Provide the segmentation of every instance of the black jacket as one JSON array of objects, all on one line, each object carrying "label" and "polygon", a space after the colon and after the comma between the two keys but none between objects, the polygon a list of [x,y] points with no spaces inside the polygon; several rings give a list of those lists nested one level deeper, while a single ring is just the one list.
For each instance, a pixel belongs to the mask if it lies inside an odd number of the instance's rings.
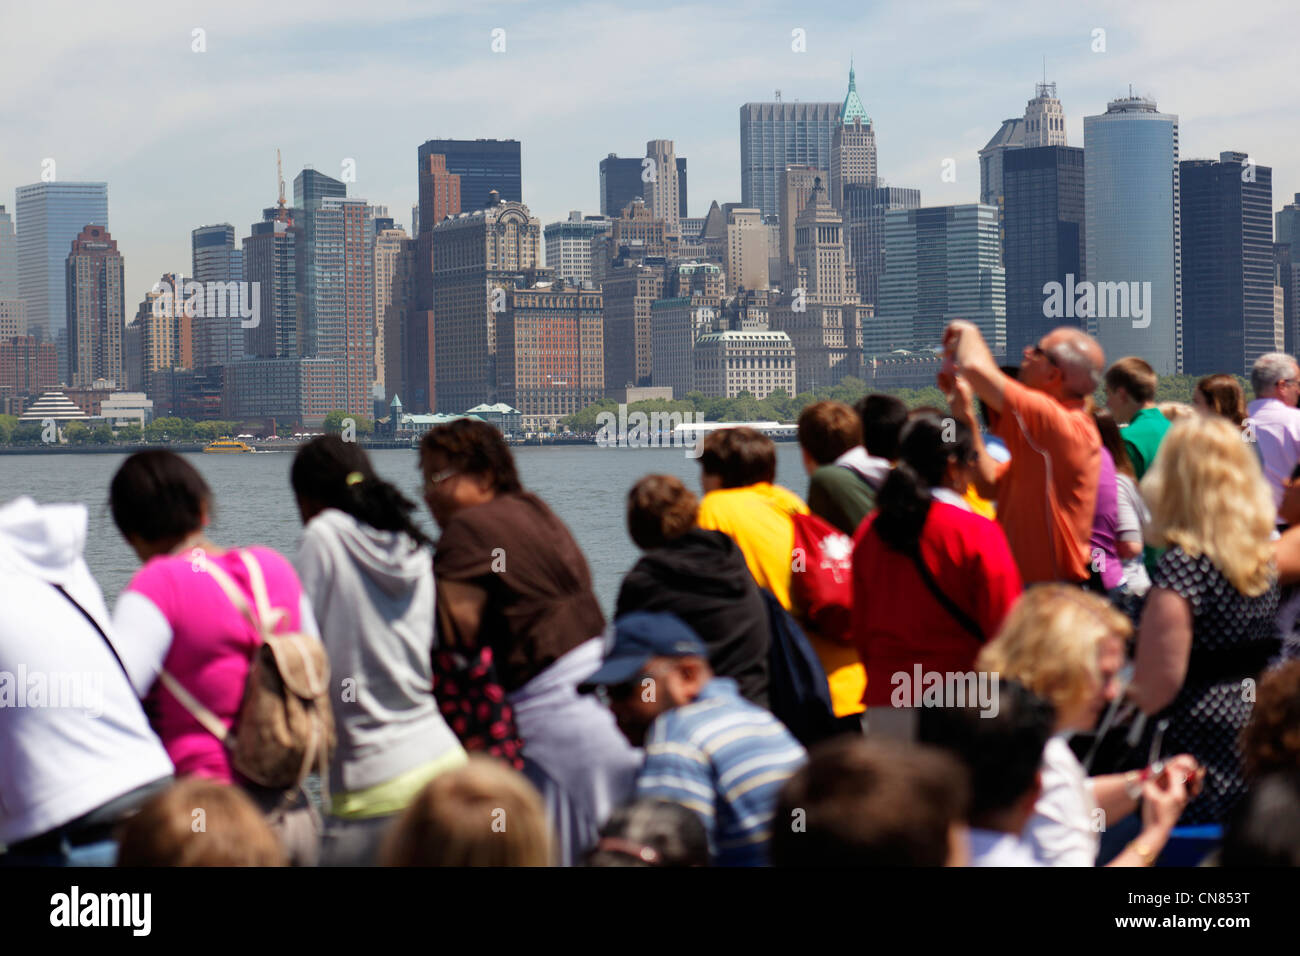
[{"label": "black jacket", "polygon": [[710,665],[717,675],[736,679],[742,696],[761,707],[768,708],[768,661],[770,637],[766,608],[742,554],[732,539],[723,533],[695,528],[664,546],[647,551],[624,579],[617,599],[616,616],[633,611],[670,612],[678,616],[699,635],[709,648]]}]

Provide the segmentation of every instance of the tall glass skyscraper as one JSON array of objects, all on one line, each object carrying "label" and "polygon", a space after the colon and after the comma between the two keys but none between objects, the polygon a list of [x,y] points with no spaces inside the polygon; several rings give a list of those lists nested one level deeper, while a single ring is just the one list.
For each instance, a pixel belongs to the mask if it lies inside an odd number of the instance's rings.
[{"label": "tall glass skyscraper", "polygon": [[788,165],[808,165],[823,170],[830,170],[832,160],[832,140],[841,117],[841,103],[754,103],[740,106],[740,138],[742,207],[759,208],[764,218],[778,216],[781,199],[781,177]]},{"label": "tall glass skyscraper", "polygon": [[889,210],[885,214],[886,271],[879,281],[879,304],[864,333],[864,350],[868,355],[900,348],[935,348],[940,345],[943,328],[950,321],[960,318],[974,322],[995,354],[1006,352],[1005,272],[999,263],[997,207],[979,204]]},{"label": "tall glass skyscraper", "polygon": [[1181,260],[1178,116],[1159,113],[1153,100],[1132,96],[1109,102],[1106,114],[1084,117],[1086,273],[1094,295],[1093,315],[1088,318],[1088,329],[1102,343],[1108,363],[1130,354],[1145,358],[1160,376],[1181,371]]},{"label": "tall glass skyscraper", "polygon": [[18,254],[15,231],[12,217],[3,204],[0,204],[0,299],[15,299],[19,297],[18,269]]},{"label": "tall glass skyscraper", "polygon": [[877,305],[879,301],[880,280],[886,270],[885,216],[890,210],[920,208],[921,198],[919,189],[859,184],[848,184],[844,190],[845,222],[852,264],[856,278],[856,286],[862,302]]},{"label": "tall glass skyscraper", "polygon": [[1226,372],[1245,375],[1258,357],[1274,350],[1274,279],[1271,210],[1272,168],[1251,164],[1245,152],[1222,152],[1218,160],[1193,160],[1180,163],[1181,211],[1184,277],[1183,288],[1183,372],[1198,375]]},{"label": "tall glass skyscraper", "polygon": [[[437,154],[446,157],[446,172],[460,176],[460,211],[474,211],[486,207],[491,190],[495,190],[502,201],[522,202],[520,142],[516,140],[498,140],[492,139],[460,140],[428,140],[418,148],[418,171],[428,170],[428,156]],[[426,230],[432,228],[437,222],[425,223]]]},{"label": "tall glass skyscraper", "polygon": [[311,168],[304,168],[294,180],[294,208],[300,211],[297,220],[303,231],[302,275],[299,282],[299,289],[303,297],[303,307],[300,313],[299,343],[302,357],[313,357],[319,353],[318,329],[322,322],[341,321],[341,305],[339,301],[329,303],[331,284],[338,285],[342,280],[341,270],[322,262],[317,247],[318,214],[324,199],[346,197],[346,184]]},{"label": "tall glass skyscraper", "polygon": [[42,182],[16,188],[15,218],[18,237],[18,295],[27,302],[29,333],[41,339],[59,343],[60,373],[63,381],[69,381],[67,358],[67,310],[65,265],[73,243],[88,224],[109,228],[107,182]]},{"label": "tall glass skyscraper", "polygon": [[[237,306],[240,302],[237,283],[243,280],[242,253],[236,246],[235,229],[230,223],[199,227],[192,231],[192,279],[205,284],[205,308],[202,316],[193,320],[193,359],[195,368],[230,364],[243,359],[242,317]],[[220,283],[225,287],[222,295],[206,283]]]},{"label": "tall glass skyscraper", "polygon": [[1003,261],[1006,273],[1007,321],[1007,358],[1016,363],[1026,345],[1036,344],[1048,331],[1063,325],[1084,326],[1081,318],[1050,317],[1044,314],[1045,286],[1055,281],[1063,287],[1084,279],[1084,149],[1060,145],[1010,149],[1001,156],[1002,185],[997,192],[1002,205]]}]

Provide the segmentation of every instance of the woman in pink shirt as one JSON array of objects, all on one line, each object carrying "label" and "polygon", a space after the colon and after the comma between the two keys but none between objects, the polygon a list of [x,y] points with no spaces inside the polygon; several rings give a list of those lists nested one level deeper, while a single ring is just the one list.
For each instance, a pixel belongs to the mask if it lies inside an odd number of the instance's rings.
[{"label": "woman in pink shirt", "polygon": [[[240,778],[231,766],[228,751],[158,679],[164,670],[229,728],[238,717],[252,654],[261,641],[255,628],[205,569],[205,563],[222,568],[255,607],[248,570],[239,550],[222,549],[205,536],[211,509],[211,490],[196,469],[181,457],[166,450],[153,450],[132,454],[113,477],[109,501],[115,525],[144,563],[120,597],[113,614],[124,664],[179,777],[190,774],[243,785],[271,816],[272,822],[288,825],[287,810],[292,795],[268,791]],[[318,636],[316,624],[290,561],[268,548],[241,548],[262,571],[271,606],[284,612],[276,632],[299,631]],[[309,852],[294,854],[300,862],[310,858]]]}]

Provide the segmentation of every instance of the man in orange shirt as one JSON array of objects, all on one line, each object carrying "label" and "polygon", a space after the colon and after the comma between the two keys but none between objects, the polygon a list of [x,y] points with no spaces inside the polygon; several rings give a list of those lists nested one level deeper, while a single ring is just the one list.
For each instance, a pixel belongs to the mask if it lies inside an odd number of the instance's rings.
[{"label": "man in orange shirt", "polygon": [[975,484],[984,497],[996,496],[997,512],[1024,582],[1057,581],[1082,584],[1089,580],[1092,566],[1090,540],[1101,465],[1100,437],[1085,402],[1097,387],[1104,367],[1104,352],[1096,341],[1078,328],[1060,327],[1024,350],[1018,382],[1002,373],[974,323],[954,320],[944,331],[943,347],[956,372],[984,402],[1001,416],[996,433],[1006,442],[1012,460],[999,464],[986,455],[966,390],[953,381],[941,381],[939,386],[949,393],[954,416],[965,421],[975,432],[979,458]]}]

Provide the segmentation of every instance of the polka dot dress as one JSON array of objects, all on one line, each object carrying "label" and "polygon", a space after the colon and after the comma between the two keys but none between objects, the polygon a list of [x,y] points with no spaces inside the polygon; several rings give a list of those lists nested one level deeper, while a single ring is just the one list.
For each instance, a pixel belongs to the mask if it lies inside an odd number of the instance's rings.
[{"label": "polka dot dress", "polygon": [[1245,679],[1255,680],[1280,647],[1275,621],[1280,597],[1276,584],[1255,598],[1239,593],[1208,557],[1194,558],[1176,546],[1159,558],[1152,585],[1172,590],[1189,602],[1193,618],[1192,639],[1187,678],[1175,700],[1151,722],[1169,718],[1161,756],[1189,753],[1208,769],[1203,791],[1188,807],[1178,823],[1183,826],[1221,822],[1245,793],[1239,747],[1240,731],[1250,718],[1254,694],[1246,692]]}]

